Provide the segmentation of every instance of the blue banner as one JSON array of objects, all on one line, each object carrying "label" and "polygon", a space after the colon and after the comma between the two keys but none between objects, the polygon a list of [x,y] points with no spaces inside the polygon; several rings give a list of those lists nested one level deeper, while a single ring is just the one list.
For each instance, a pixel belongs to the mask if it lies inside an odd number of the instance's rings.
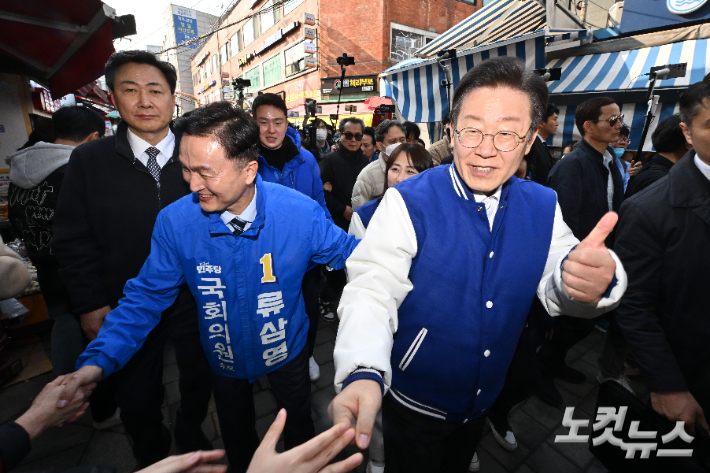
[{"label": "blue banner", "polygon": [[[173,6],[173,14],[175,33],[176,44],[179,45],[189,40],[198,36],[198,30],[195,11],[193,10],[177,6]],[[187,46],[192,49],[196,49],[198,46],[198,41]]]}]

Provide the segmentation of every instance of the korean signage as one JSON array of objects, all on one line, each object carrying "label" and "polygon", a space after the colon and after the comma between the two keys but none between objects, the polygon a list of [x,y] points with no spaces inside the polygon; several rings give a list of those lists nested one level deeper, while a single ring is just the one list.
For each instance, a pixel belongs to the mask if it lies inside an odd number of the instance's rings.
[{"label": "korean signage", "polygon": [[313,28],[311,28],[305,27],[303,31],[304,31],[304,38],[309,39],[315,39],[316,35],[316,30]]},{"label": "korean signage", "polygon": [[[172,6],[176,45],[179,45],[198,36],[198,31],[195,11],[190,9],[174,5]],[[196,49],[198,46],[197,42],[196,42],[186,46],[192,49]]]},{"label": "korean signage", "polygon": [[305,41],[304,44],[304,52],[313,54],[314,52],[315,54],[317,49],[315,44],[311,42],[307,41]]},{"label": "korean signage", "polygon": [[310,78],[290,83],[285,84],[284,88],[286,94],[285,101],[288,108],[293,108],[303,104],[306,98],[312,98],[318,101],[321,99],[321,92],[319,88],[319,81],[318,77],[310,77]]},{"label": "korean signage", "polygon": [[267,87],[282,80],[283,77],[281,63],[281,55],[279,54],[268,60],[263,63],[264,87]]},{"label": "korean signage", "polygon": [[312,14],[308,13],[304,13],[304,24],[309,25],[315,25],[315,16]]},{"label": "korean signage", "polygon": [[261,67],[257,66],[246,72],[244,78],[251,81],[251,85],[248,90],[257,90],[262,87],[261,80],[260,68]]},{"label": "korean signage", "polygon": [[336,93],[342,88],[342,92],[346,94],[351,94],[365,92],[375,92],[377,89],[377,75],[369,75],[365,76],[360,76],[346,77],[341,84],[340,78],[327,78],[321,79],[321,92],[325,95]]},{"label": "korean signage", "polygon": [[625,0],[623,14],[621,18],[620,33],[625,33],[664,27],[679,27],[686,23],[697,23],[701,21],[710,19],[710,0],[665,0],[661,1],[637,0]]}]

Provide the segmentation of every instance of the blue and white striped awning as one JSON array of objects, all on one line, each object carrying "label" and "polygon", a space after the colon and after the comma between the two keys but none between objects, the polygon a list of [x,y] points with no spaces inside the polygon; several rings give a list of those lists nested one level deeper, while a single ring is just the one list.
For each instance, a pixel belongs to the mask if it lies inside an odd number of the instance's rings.
[{"label": "blue and white striped awning", "polygon": [[[561,147],[570,140],[580,141],[581,137],[578,130],[575,125],[574,117],[577,105],[559,106],[560,112],[558,118],[559,126],[556,134],[548,139],[548,145],[556,147]],[[619,105],[624,116],[624,123],[630,127],[630,135],[631,141],[628,148],[632,150],[637,150],[644,124],[647,111],[647,103],[628,103]],[[668,102],[666,103],[659,103],[656,112],[656,116],[651,123],[644,146],[644,151],[652,151],[651,137],[656,128],[659,123],[673,114],[678,112],[678,102]]]},{"label": "blue and white striped awning", "polygon": [[675,87],[684,87],[700,81],[710,70],[708,39],[682,41],[664,45],[639,49],[573,57],[550,61],[546,67],[550,68],[561,67],[561,80],[553,82],[549,85],[550,94],[554,94],[625,90],[630,89],[647,89],[649,77],[644,75],[648,73],[651,67],[684,62],[688,64],[686,77],[663,80],[656,84],[656,88]]},{"label": "blue and white striped awning", "polygon": [[[436,59],[426,60],[413,58],[401,62],[383,72],[382,76],[388,81],[391,87],[392,97],[396,103],[403,119],[419,123],[440,121],[448,111],[447,93],[441,82],[445,77],[445,73]],[[457,53],[458,59],[452,61],[451,68],[453,85],[451,89],[452,94],[463,75],[481,61],[494,57],[505,56],[515,56],[522,60],[528,69],[537,69],[545,66],[545,30],[539,31],[508,40],[463,51]]]},{"label": "blue and white striped awning", "polygon": [[545,8],[538,0],[495,0],[482,8],[466,19],[444,33],[416,52],[417,57],[428,58],[433,57],[440,51],[454,48],[459,49],[464,49],[514,37],[542,28],[546,23]]}]

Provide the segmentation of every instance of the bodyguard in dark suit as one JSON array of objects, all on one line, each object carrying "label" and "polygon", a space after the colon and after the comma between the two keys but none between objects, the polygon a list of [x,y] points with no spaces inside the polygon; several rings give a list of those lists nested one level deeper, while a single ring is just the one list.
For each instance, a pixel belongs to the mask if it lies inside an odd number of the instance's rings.
[{"label": "bodyguard in dark suit", "polygon": [[[610,211],[618,212],[624,199],[623,178],[614,161],[615,155],[608,143],[615,141],[622,126],[622,118],[618,105],[609,97],[599,97],[585,101],[577,107],[575,115],[576,125],[583,138],[578,147],[557,164],[549,174],[548,186],[555,190],[565,223],[569,226],[575,237],[581,240],[587,237],[601,217]],[[545,401],[553,405],[562,404],[562,398],[551,380],[556,377],[572,383],[583,383],[586,377],[583,373],[568,366],[565,362],[566,353],[576,344],[590,334],[594,326],[594,320],[584,320],[562,315],[554,319],[554,333],[552,339],[544,342],[538,354],[543,378],[539,395]],[[613,248],[614,236],[613,231],[607,238],[605,243],[608,248]]]},{"label": "bodyguard in dark suit", "polygon": [[651,392],[653,409],[673,421],[686,421],[686,430],[694,432],[694,421],[709,429],[706,418],[710,410],[710,298],[708,279],[710,264],[710,98],[710,85],[699,83],[690,87],[680,98],[681,125],[687,140],[694,148],[669,170],[668,175],[634,196],[622,206],[615,248],[629,275],[628,290],[617,310],[617,320]]},{"label": "bodyguard in dark suit", "polygon": [[[70,159],[56,209],[52,247],[60,263],[60,274],[81,319],[82,329],[90,340],[95,339],[109,311],[117,306],[126,282],[137,276],[150,251],[152,230],[159,211],[189,193],[178,157],[180,136],[170,130],[175,98],[176,72],[171,64],[159,61],[150,53],[143,51],[125,51],[113,54],[106,65],[106,81],[123,121],[114,135],[75,148]],[[212,448],[201,429],[211,394],[210,371],[200,342],[196,303],[184,286],[173,306],[162,314],[162,321],[148,336],[140,351],[117,374],[117,400],[123,423],[133,442],[133,452],[142,468],[166,457],[171,445],[171,434],[162,423],[161,406],[164,400],[162,376],[164,342],[168,336],[172,339],[180,372],[181,405],[177,413],[175,431],[176,442],[180,450],[187,451]]]},{"label": "bodyguard in dark suit", "polygon": [[530,179],[542,185],[547,185],[548,176],[552,168],[556,163],[550,152],[546,143],[547,139],[551,136],[555,135],[558,125],[558,119],[559,109],[552,103],[548,103],[545,114],[537,129],[538,133],[538,137],[534,142],[530,152],[525,156],[529,164]]}]

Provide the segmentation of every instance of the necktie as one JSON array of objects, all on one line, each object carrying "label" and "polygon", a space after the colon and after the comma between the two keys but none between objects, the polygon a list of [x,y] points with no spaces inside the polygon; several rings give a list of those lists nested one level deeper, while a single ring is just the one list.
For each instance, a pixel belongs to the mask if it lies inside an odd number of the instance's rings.
[{"label": "necktie", "polygon": [[610,166],[614,158],[606,151],[603,158],[605,166],[609,172],[608,177],[607,188],[607,192],[608,210],[611,211],[613,210],[613,203],[614,187],[611,167]]},{"label": "necktie", "polygon": [[245,228],[247,222],[237,217],[235,217],[229,222],[232,229],[233,234],[237,236],[244,232],[244,228]]},{"label": "necktie", "polygon": [[161,169],[157,162],[156,156],[161,152],[157,148],[153,147],[148,147],[145,152],[149,157],[147,163],[147,167],[151,174],[158,183],[160,182]]}]

